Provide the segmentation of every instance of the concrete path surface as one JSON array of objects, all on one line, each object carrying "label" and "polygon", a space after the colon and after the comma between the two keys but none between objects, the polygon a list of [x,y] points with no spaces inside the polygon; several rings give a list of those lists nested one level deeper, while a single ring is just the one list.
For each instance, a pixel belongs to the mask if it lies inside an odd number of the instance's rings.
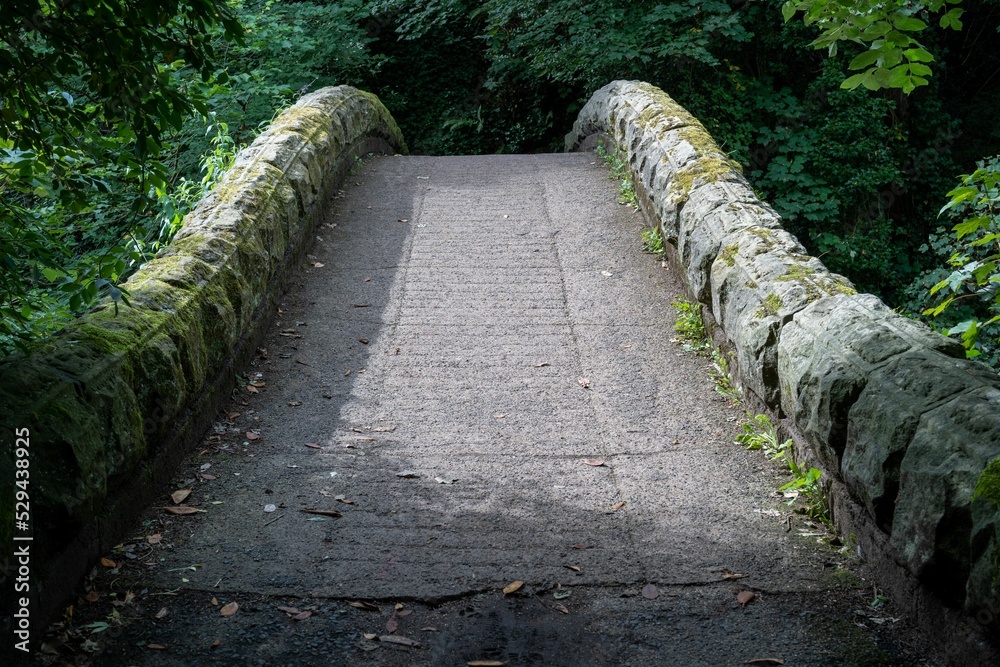
[{"label": "concrete path surface", "polygon": [[[916,664],[923,655],[907,619],[895,619],[851,554],[818,542],[822,532],[794,518],[774,490],[784,481],[777,466],[732,442],[741,414],[713,390],[707,359],[682,350],[672,339],[677,283],[657,258],[641,252],[641,217],[616,202],[616,187],[593,155],[374,158],[349,177],[272,331],[232,405],[176,478],[177,489],[194,489],[182,504],[201,511],[177,517],[156,506],[123,549],[107,556],[120,567],[95,571],[75,613],[113,623],[83,653],[96,664],[197,665],[547,665],[833,665]],[[742,607],[737,594],[750,591],[755,598]],[[524,585],[507,596],[501,590],[515,581]]]}]

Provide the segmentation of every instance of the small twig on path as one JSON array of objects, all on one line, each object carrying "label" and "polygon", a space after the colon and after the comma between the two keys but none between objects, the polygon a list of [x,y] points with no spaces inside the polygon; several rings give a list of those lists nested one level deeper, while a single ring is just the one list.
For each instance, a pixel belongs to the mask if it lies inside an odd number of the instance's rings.
[{"label": "small twig on path", "polygon": [[277,521],[285,516],[286,515],[282,514],[269,521],[265,523],[262,527],[265,527]]}]

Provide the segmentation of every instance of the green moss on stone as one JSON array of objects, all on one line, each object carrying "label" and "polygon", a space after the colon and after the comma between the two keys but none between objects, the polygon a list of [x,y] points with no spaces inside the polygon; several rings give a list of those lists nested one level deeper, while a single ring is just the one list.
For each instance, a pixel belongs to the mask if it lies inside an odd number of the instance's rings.
[{"label": "green moss on stone", "polygon": [[779,295],[771,293],[763,301],[761,307],[755,312],[755,316],[761,319],[770,316],[776,316],[783,305],[782,299]]},{"label": "green moss on stone", "polygon": [[[980,475],[973,495],[973,499],[981,499],[991,503],[996,507],[1000,509],[1000,455],[990,461]],[[1000,561],[995,563],[1000,567]]]},{"label": "green moss on stone", "polygon": [[725,247],[719,258],[728,266],[731,267],[735,265],[735,257],[739,250],[739,247],[736,243]]}]

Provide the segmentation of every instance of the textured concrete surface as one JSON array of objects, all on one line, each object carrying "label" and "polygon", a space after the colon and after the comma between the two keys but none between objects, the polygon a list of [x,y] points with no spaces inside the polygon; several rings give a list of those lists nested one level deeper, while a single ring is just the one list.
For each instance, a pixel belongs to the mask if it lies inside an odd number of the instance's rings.
[{"label": "textured concrete surface", "polygon": [[[285,296],[275,328],[244,380],[257,386],[242,389],[177,477],[176,487],[194,489],[184,504],[204,511],[175,517],[153,507],[131,543],[109,556],[120,568],[97,571],[86,587],[98,602],[80,602],[77,614],[99,618],[117,608],[128,620],[95,638],[95,663],[166,665],[231,663],[290,665],[462,665],[487,658],[511,665],[737,665],[756,658],[782,659],[786,665],[918,664],[919,642],[908,620],[870,605],[879,591],[849,555],[817,541],[819,532],[794,519],[773,490],[784,481],[775,465],[733,443],[739,413],[713,390],[707,361],[671,342],[676,281],[657,259],[640,251],[642,218],[616,203],[615,186],[591,154],[375,159],[352,177],[333,207],[295,286]],[[394,634],[421,643],[420,648],[366,639],[362,633]],[[278,605],[313,613],[305,620],[289,620]],[[302,509],[338,509],[340,518],[303,513]],[[229,618],[218,610],[232,600],[242,608]],[[744,608],[736,600],[740,590],[757,594]],[[516,580],[525,584],[506,598],[500,589]],[[656,600],[640,594],[649,583],[658,587]],[[368,600],[378,612],[349,605]]]}]

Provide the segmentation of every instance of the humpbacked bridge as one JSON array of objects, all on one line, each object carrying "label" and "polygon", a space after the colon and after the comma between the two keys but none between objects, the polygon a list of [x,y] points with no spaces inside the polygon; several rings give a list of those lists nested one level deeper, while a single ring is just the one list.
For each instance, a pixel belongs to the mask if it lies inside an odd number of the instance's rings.
[{"label": "humpbacked bridge", "polygon": [[[199,204],[172,245],[128,281],[132,307],[92,311],[37,352],[0,363],[5,491],[1,500],[6,567],[4,652],[27,633],[37,664],[60,664],[75,652],[93,664],[430,665],[736,665],[998,664],[994,639],[1000,629],[1000,380],[985,367],[965,360],[961,346],[890,310],[808,255],[694,117],[648,83],[617,81],[595,93],[566,139],[565,154],[446,157],[410,156],[389,112],[372,95],[341,85],[304,96],[244,151],[218,187]],[[839,537],[796,509],[805,505],[786,484],[789,459],[802,471],[817,467]],[[768,415],[775,446],[790,437],[795,447],[776,462],[733,442],[748,414]],[[599,139],[623,156],[638,196],[638,211],[621,205],[605,164],[591,152]],[[697,353],[677,344],[674,301],[702,317],[717,354]],[[663,257],[641,252],[641,234],[655,227],[666,243]],[[14,554],[30,552],[28,572]]]}]

